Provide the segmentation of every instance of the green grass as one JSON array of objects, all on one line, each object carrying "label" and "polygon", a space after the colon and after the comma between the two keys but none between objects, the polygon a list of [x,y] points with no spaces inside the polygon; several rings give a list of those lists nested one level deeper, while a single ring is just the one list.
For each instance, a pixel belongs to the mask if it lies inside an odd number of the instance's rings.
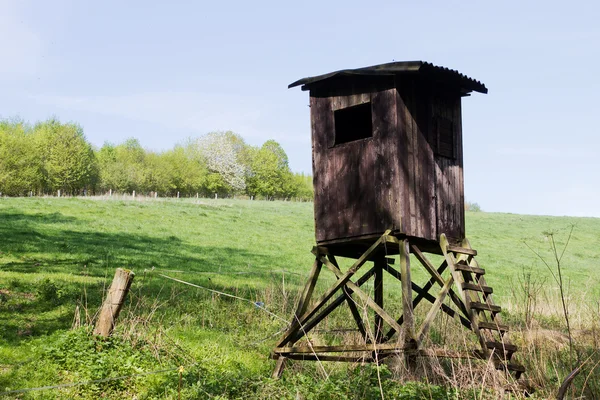
[{"label": "green grass", "polygon": [[[124,375],[197,363],[182,374],[182,395],[186,398],[204,398],[208,396],[294,398],[298,392],[307,398],[329,398],[335,392],[339,398],[379,397],[378,385],[372,383],[374,370],[357,371],[347,366],[330,367],[331,379],[320,379],[319,368],[313,363],[296,363],[280,382],[268,379],[274,363],[267,357],[284,324],[251,304],[173,282],[158,275],[163,274],[265,304],[266,308],[287,320],[291,314],[297,294],[310,269],[313,260],[310,250],[314,243],[312,203],[190,199],[137,201],[39,198],[1,199],[0,204],[0,391]],[[532,216],[467,212],[467,233],[500,303],[512,301],[523,270],[529,270],[538,278],[545,278],[549,294],[557,292],[548,269],[524,242],[552,262],[545,232],[553,231],[560,245],[565,241],[571,225],[576,225],[562,264],[573,296],[593,304],[600,294],[600,219]],[[86,328],[70,331],[77,304],[85,323],[96,311],[117,267],[132,268],[136,276],[115,337],[106,342],[88,335]],[[130,379],[126,385],[115,383],[28,393],[24,398],[80,397],[85,398],[110,397],[177,398],[179,375],[175,372]],[[400,399],[408,392],[424,398],[454,396],[452,391],[433,386],[405,385],[386,383],[385,392]],[[322,288],[333,281],[332,275],[323,273]],[[414,279],[423,282],[425,274],[415,270]],[[370,392],[357,392],[351,385],[359,385]],[[92,351],[84,363],[75,361]],[[519,324],[518,313],[508,317]]]}]

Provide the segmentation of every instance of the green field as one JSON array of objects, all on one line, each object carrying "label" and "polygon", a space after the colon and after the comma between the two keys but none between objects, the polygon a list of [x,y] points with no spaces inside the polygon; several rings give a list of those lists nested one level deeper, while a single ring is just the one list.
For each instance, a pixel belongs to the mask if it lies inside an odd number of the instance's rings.
[{"label": "green field", "polygon": [[[156,374],[71,387],[15,394],[14,398],[132,398],[177,398],[179,393],[184,398],[380,398],[382,389],[387,398],[455,398],[452,388],[416,383],[404,385],[387,378],[380,389],[376,367],[360,368],[327,364],[324,371],[314,363],[294,363],[279,381],[269,379],[274,363],[268,353],[287,324],[250,303],[257,302],[284,320],[289,319],[299,291],[309,271],[313,260],[310,250],[314,243],[312,203],[193,199],[137,200],[29,198],[14,199],[0,198],[0,391],[55,385],[167,370]],[[600,219],[532,216],[474,212],[467,214],[467,234],[496,294],[496,301],[509,311],[505,319],[517,327],[523,325],[521,288],[526,275],[545,285],[540,293],[536,326],[564,335],[557,285],[548,269],[531,248],[554,266],[547,233],[552,231],[561,251],[573,225],[573,233],[562,261],[574,328],[579,331],[595,329],[597,320],[587,316],[597,312],[600,296]],[[107,341],[89,336],[89,325],[99,307],[104,292],[118,266],[131,269],[137,274],[114,336]],[[242,301],[165,279],[162,274],[249,300]],[[555,389],[558,371],[548,376],[548,393]],[[72,330],[77,310],[82,327]],[[384,367],[378,372],[386,376],[394,375]],[[334,282],[330,275],[321,284]],[[415,281],[426,279],[416,272]],[[183,364],[185,372],[176,371]]]}]

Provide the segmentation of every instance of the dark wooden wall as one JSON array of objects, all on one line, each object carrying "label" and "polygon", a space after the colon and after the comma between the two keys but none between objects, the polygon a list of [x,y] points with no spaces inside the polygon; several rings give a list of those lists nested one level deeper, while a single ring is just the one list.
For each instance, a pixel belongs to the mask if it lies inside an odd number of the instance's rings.
[{"label": "dark wooden wall", "polygon": [[[315,191],[315,206],[316,236],[318,242],[335,239],[355,237],[382,232],[389,228],[400,229],[400,215],[397,211],[399,203],[398,155],[389,143],[399,141],[396,132],[396,115],[392,110],[395,100],[395,89],[390,89],[378,92],[352,95],[347,96],[311,97],[311,106],[313,141],[313,167]],[[372,107],[373,137],[332,146],[334,141],[334,110],[370,102]]]},{"label": "dark wooden wall", "polygon": [[[431,104],[432,114],[432,120],[435,121],[439,117],[451,121],[454,139],[454,159],[440,154],[435,155],[435,170],[437,225],[438,234],[445,233],[449,238],[460,239],[464,238],[465,234],[463,163],[461,116],[461,99],[458,95],[451,96],[443,92],[434,94]],[[438,136],[438,146],[440,141]]]},{"label": "dark wooden wall", "polygon": [[[460,95],[450,95],[429,84],[413,79],[397,79],[390,88],[367,90],[362,86],[360,90],[314,96],[311,91],[311,114],[313,149],[313,168],[315,192],[315,222],[317,242],[321,243],[341,239],[358,239],[369,235],[382,234],[387,228],[410,236],[437,241],[441,232],[456,240],[464,237],[464,204],[462,173],[462,142],[460,126]],[[334,111],[368,102],[371,102],[372,122],[372,137],[335,145]],[[448,131],[450,124],[454,138],[440,141],[440,131]],[[448,157],[448,144],[455,146],[452,157]],[[443,147],[445,156],[438,154]]]}]

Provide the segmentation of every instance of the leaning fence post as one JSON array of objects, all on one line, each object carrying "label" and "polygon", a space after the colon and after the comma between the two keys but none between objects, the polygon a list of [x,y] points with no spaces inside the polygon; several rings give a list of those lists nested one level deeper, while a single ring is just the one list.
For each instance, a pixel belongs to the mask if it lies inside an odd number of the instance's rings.
[{"label": "leaning fence post", "polygon": [[118,316],[128,292],[134,277],[134,273],[132,271],[118,268],[116,272],[107,295],[105,299],[98,319],[94,330],[94,334],[106,337],[110,336],[114,328],[116,320]]}]

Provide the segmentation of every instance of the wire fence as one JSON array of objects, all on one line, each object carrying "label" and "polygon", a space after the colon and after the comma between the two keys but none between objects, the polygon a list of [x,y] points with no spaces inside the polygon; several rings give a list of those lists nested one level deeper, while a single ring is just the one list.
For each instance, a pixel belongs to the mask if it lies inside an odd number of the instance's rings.
[{"label": "wire fence", "polygon": [[[85,381],[43,386],[39,387],[18,389],[0,392],[0,397],[11,395],[20,394],[34,391],[38,391],[69,388],[73,387],[128,379],[171,372],[178,370],[181,374],[184,368],[189,368],[198,364],[197,362],[188,365],[140,373]],[[269,335],[263,339],[252,343],[253,344],[261,343],[272,338],[287,330],[290,324],[288,320],[272,312],[265,307],[264,303],[255,301],[221,291],[209,288],[179,279],[159,273],[157,274],[166,279],[193,287],[204,290],[251,304],[255,307],[263,311],[269,315],[285,323],[285,327],[273,334]],[[185,272],[181,271],[170,270],[173,272]],[[286,270],[281,272],[289,273]]]}]

